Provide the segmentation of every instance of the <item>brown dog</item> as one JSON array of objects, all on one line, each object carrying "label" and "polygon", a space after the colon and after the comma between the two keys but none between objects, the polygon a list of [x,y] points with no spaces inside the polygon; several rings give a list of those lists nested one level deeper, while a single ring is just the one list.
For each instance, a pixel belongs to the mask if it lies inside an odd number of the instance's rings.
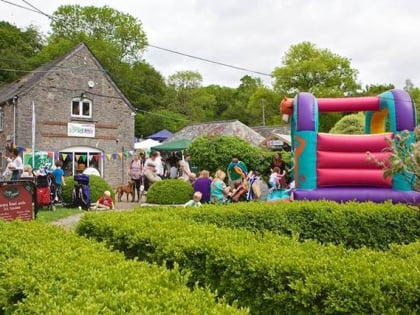
[{"label": "brown dog", "polygon": [[118,202],[121,202],[121,200],[125,193],[126,194],[127,200],[128,202],[130,194],[132,197],[132,202],[134,202],[134,182],[130,181],[127,183],[129,184],[118,186],[116,190],[117,198]]}]

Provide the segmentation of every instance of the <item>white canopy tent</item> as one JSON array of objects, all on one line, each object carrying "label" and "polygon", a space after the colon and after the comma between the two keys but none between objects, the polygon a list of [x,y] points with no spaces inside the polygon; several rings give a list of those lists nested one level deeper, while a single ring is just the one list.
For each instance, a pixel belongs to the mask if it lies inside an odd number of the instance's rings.
[{"label": "white canopy tent", "polygon": [[146,140],[139,142],[134,143],[134,149],[137,150],[141,149],[147,151],[149,151],[151,147],[155,146],[160,144],[160,142],[152,139],[146,139]]}]

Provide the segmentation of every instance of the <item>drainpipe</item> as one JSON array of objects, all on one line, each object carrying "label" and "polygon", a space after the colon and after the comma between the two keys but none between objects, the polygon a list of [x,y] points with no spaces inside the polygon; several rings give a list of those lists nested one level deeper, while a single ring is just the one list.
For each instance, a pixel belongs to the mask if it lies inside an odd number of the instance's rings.
[{"label": "drainpipe", "polygon": [[16,119],[17,121],[16,116],[18,100],[18,95],[15,95],[12,100],[13,106],[13,145],[16,145]]}]

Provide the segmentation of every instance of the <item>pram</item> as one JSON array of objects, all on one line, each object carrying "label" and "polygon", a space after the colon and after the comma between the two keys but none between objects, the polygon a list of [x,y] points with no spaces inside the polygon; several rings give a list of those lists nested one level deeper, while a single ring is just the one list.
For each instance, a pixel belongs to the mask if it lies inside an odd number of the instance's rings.
[{"label": "pram", "polygon": [[89,176],[85,174],[76,174],[78,175],[74,175],[74,181],[75,185],[72,194],[72,198],[73,206],[82,208],[84,210],[88,210],[90,206],[90,193],[89,180]]},{"label": "pram", "polygon": [[52,187],[54,183],[54,177],[50,172],[45,174],[39,175],[35,177],[36,191],[36,196],[37,208],[48,206],[48,210],[55,210],[55,207],[53,203],[55,195],[55,193]]}]

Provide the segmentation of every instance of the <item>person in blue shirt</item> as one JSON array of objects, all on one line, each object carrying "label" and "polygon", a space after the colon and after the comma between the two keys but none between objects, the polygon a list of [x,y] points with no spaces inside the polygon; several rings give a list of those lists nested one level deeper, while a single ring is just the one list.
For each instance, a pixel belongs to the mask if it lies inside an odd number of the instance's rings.
[{"label": "person in blue shirt", "polygon": [[55,191],[55,201],[57,202],[61,202],[63,201],[62,196],[62,186],[65,186],[64,171],[62,170],[62,166],[63,164],[61,160],[56,160],[55,163],[56,168],[55,169],[52,173],[52,174],[54,178],[54,182],[56,190]]}]

